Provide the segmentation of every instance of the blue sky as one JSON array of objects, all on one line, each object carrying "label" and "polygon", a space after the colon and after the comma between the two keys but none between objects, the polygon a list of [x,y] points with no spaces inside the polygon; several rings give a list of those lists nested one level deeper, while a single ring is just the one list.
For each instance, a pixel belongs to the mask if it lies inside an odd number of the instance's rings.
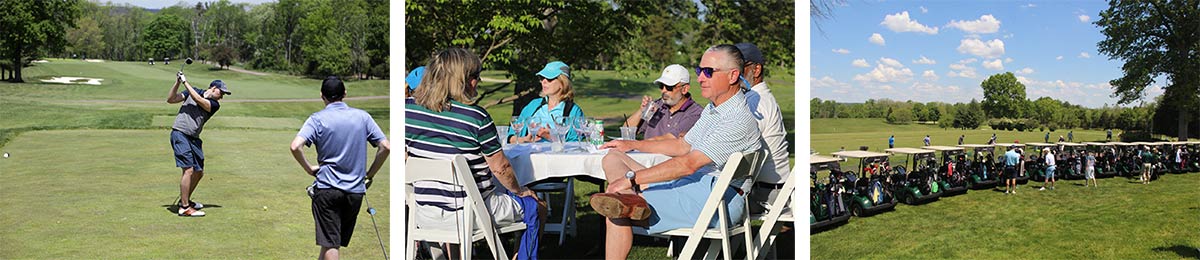
[{"label": "blue sky", "polygon": [[[1027,97],[1031,100],[1046,96],[1090,107],[1116,104],[1117,99],[1108,96],[1113,92],[1107,81],[1121,77],[1121,62],[1099,54],[1096,45],[1105,37],[1094,23],[1107,5],[1102,1],[986,1],[976,2],[942,1],[923,2],[909,1],[851,1],[832,10],[832,19],[812,19],[811,42],[811,97],[842,102],[861,102],[870,98],[919,101],[963,102],[983,98],[980,83],[991,75],[1012,71],[1026,87]],[[1161,87],[1149,87],[1147,100],[1162,94]]]}]

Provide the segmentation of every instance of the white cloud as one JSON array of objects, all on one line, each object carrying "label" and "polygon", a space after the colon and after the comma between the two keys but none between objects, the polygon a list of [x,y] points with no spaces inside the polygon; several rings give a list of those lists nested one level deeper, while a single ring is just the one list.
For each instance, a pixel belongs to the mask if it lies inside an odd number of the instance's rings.
[{"label": "white cloud", "polygon": [[930,34],[937,34],[939,28],[935,27],[930,27],[921,24],[915,20],[910,19],[908,11],[906,11],[899,13],[890,15],[886,15],[884,21],[880,23],[894,32],[914,32]]},{"label": "white cloud", "polygon": [[1061,56],[1058,56],[1054,59],[1058,60],[1062,60],[1064,57],[1060,55]]},{"label": "white cloud", "polygon": [[847,83],[840,82],[828,76],[825,76],[819,79],[814,77],[810,80],[813,87],[822,88],[846,88],[850,85]]},{"label": "white cloud", "polygon": [[994,59],[996,60],[988,61],[984,61],[982,64],[983,67],[988,69],[997,70],[1003,70],[1003,65],[1002,60],[998,59]]},{"label": "white cloud", "polygon": [[884,46],[885,45],[885,41],[881,34],[875,33],[873,33],[869,38],[869,42],[882,46]]},{"label": "white cloud", "polygon": [[840,54],[849,54],[850,52],[849,50],[842,48],[838,48],[840,49],[833,49],[832,52]]},{"label": "white cloud", "polygon": [[919,60],[914,60],[913,63],[916,64],[924,64],[929,65],[936,64],[936,61],[928,58],[922,55]]},{"label": "white cloud", "polygon": [[870,67],[870,64],[863,59],[855,59],[854,61],[853,59],[852,65],[856,67],[864,67],[862,68]]},{"label": "white cloud", "polygon": [[969,33],[980,34],[994,33],[998,31],[1001,23],[990,14],[981,16],[978,20],[968,21],[962,21],[952,20],[946,27],[956,28]]},{"label": "white cloud", "polygon": [[919,7],[922,13],[928,13],[928,9],[926,7],[922,6]]},{"label": "white cloud", "polygon": [[979,60],[975,58],[967,58],[969,59],[965,59],[958,61],[958,63],[963,64],[968,64],[973,63]]},{"label": "white cloud", "polygon": [[1079,21],[1084,23],[1088,23],[1090,20],[1091,19],[1090,16],[1081,14],[1081,15],[1078,16]]},{"label": "white cloud", "polygon": [[969,66],[965,65],[978,61],[974,58],[970,58],[959,61],[959,63],[951,64],[949,65],[950,71],[945,74],[949,77],[976,78],[977,74],[974,67]]},{"label": "white cloud", "polygon": [[897,60],[884,57],[880,57],[879,64],[883,64],[888,66],[900,68],[904,67],[904,65]]},{"label": "white cloud", "polygon": [[907,82],[911,80],[913,76],[913,72],[908,68],[906,68],[896,60],[885,58],[881,58],[877,63],[876,68],[867,73],[859,74],[854,77],[854,80],[859,81],[864,83],[871,82],[887,83],[890,82]]},{"label": "white cloud", "polygon": [[1083,58],[1090,58],[1090,55],[1086,52],[1081,52],[1078,57]]},{"label": "white cloud", "polygon": [[1031,8],[1036,7],[1036,4],[1031,3],[1029,4],[1020,6],[1026,8]]},{"label": "white cloud", "polygon": [[1008,39],[1014,37],[1014,34],[1013,33],[1009,33],[1002,36],[1004,37],[1001,38]]},{"label": "white cloud", "polygon": [[1004,61],[1005,63],[1009,63],[1013,62],[1013,59],[1010,57],[1006,58]]},{"label": "white cloud", "polygon": [[1005,50],[1003,41],[996,39],[985,42],[978,39],[962,39],[960,45],[957,49],[958,52],[968,54],[974,55],[986,58],[995,58],[1004,54]]},{"label": "white cloud", "polygon": [[1020,70],[1016,71],[1017,74],[1030,74],[1034,73],[1034,70],[1028,67],[1026,67]]},{"label": "white cloud", "polygon": [[939,78],[935,72],[934,70],[925,70],[922,75],[923,78],[930,81],[937,81]]}]

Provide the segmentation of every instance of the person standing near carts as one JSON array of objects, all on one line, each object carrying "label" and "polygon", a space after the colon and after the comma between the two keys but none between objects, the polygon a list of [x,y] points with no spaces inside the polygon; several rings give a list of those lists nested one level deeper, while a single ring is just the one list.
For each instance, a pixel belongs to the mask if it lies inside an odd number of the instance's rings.
[{"label": "person standing near carts", "polygon": [[1056,167],[1055,156],[1049,148],[1044,148],[1043,153],[1046,166],[1045,175],[1044,186],[1038,190],[1044,190],[1048,187],[1053,190],[1055,182],[1055,173]]}]

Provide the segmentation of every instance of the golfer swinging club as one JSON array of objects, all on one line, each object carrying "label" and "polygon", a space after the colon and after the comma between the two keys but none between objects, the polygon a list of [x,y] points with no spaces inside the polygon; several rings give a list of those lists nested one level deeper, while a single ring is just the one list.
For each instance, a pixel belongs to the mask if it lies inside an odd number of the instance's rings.
[{"label": "golfer swinging club", "polygon": [[[224,83],[220,80],[215,80],[211,82],[208,89],[203,91],[192,87],[181,70],[177,75],[177,80],[170,91],[166,101],[170,104],[183,103],[173,124],[170,138],[177,167],[182,168],[182,175],[180,183],[180,197],[177,214],[180,216],[195,217],[205,216],[205,212],[201,211],[202,204],[191,201],[191,196],[204,174],[204,156],[200,134],[205,124],[220,108],[219,100],[225,95],[231,94]],[[179,87],[181,83],[185,86],[185,91],[179,92]]]},{"label": "golfer swinging club", "polygon": [[[390,143],[368,112],[350,107],[342,101],[346,93],[344,83],[335,76],[329,76],[322,82],[321,95],[326,107],[322,110],[310,115],[290,145],[292,155],[308,175],[316,177],[311,195],[311,208],[315,223],[316,242],[321,248],[319,259],[339,259],[339,247],[348,246],[355,227],[358,213],[361,208],[365,193],[373,178],[385,161],[390,152]],[[318,165],[311,165],[305,158],[302,147],[314,144],[316,148]],[[378,148],[370,168],[366,170],[367,142]]]}]

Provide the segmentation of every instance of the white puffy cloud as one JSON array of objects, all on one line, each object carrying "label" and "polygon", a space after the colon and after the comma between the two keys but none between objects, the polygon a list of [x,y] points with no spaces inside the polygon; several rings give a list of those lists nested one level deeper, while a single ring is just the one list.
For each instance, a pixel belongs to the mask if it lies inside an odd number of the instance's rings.
[{"label": "white puffy cloud", "polygon": [[884,57],[881,57],[878,63],[893,67],[904,67],[904,65],[898,61],[897,60]]},{"label": "white puffy cloud", "polygon": [[1060,55],[1055,58],[1057,60],[1062,60],[1064,57]]},{"label": "white puffy cloud", "polygon": [[1031,4],[1023,5],[1020,7],[1027,8],[1031,8],[1036,7],[1036,4],[1030,3]]},{"label": "white puffy cloud", "polygon": [[1016,71],[1017,74],[1030,74],[1034,73],[1034,70],[1028,67],[1026,67],[1022,69]]},{"label": "white puffy cloud", "polygon": [[862,82],[877,82],[881,83],[896,82],[907,82],[911,80],[914,75],[910,68],[906,68],[896,60],[887,58],[881,58],[877,63],[876,67],[871,72],[855,75],[854,80]]},{"label": "white puffy cloud", "polygon": [[924,64],[929,65],[936,64],[936,61],[928,58],[922,55],[921,54],[920,59],[916,60],[913,61],[914,64]]},{"label": "white puffy cloud", "polygon": [[864,67],[862,68],[870,67],[870,64],[864,59],[856,59],[852,61],[852,65],[856,67]]},{"label": "white puffy cloud", "polygon": [[990,14],[981,16],[978,20],[964,21],[952,20],[946,27],[956,28],[969,33],[980,34],[994,33],[998,31],[1001,23]]},{"label": "white puffy cloud", "polygon": [[882,46],[886,45],[885,44],[885,41],[883,37],[878,33],[874,33],[868,38],[869,42]]},{"label": "white puffy cloud", "polygon": [[963,64],[968,64],[973,63],[979,60],[975,58],[967,58],[969,59],[965,59],[958,61],[958,63]]},{"label": "white puffy cloud", "polygon": [[960,45],[957,49],[958,52],[968,54],[974,55],[986,58],[995,58],[1005,54],[1005,49],[1003,41],[996,39],[985,42],[978,39],[962,39]]},{"label": "white puffy cloud", "polygon": [[1007,57],[1007,59],[1006,57],[1004,61],[1005,63],[1009,63],[1013,62],[1013,59],[1011,57]]},{"label": "white puffy cloud", "polygon": [[894,32],[914,32],[930,34],[938,34],[938,27],[930,27],[921,24],[915,20],[910,19],[908,11],[905,11],[897,14],[886,15],[884,21],[880,23]]},{"label": "white puffy cloud", "polygon": [[833,49],[832,52],[840,54],[849,54],[850,52],[849,50],[842,48],[838,48],[840,49]]},{"label": "white puffy cloud", "polygon": [[977,60],[973,58],[962,60],[957,63],[949,65],[950,71],[945,74],[949,77],[976,78],[977,74],[974,67],[968,66],[966,64],[974,63]]},{"label": "white puffy cloud", "polygon": [[1081,14],[1081,15],[1078,16],[1079,21],[1084,23],[1088,23],[1090,20],[1091,19],[1090,16]]},{"label": "white puffy cloud", "polygon": [[812,87],[821,88],[844,88],[849,87],[849,84],[847,83],[840,82],[833,78],[828,76],[825,76],[819,79],[814,77],[810,80]]},{"label": "white puffy cloud", "polygon": [[1086,52],[1081,52],[1078,57],[1083,58],[1090,58],[1090,55]]},{"label": "white puffy cloud", "polygon": [[937,81],[939,78],[935,72],[934,70],[925,70],[922,75],[923,78],[929,81]]},{"label": "white puffy cloud", "polygon": [[928,9],[926,7],[922,6],[919,7],[922,13],[928,13]]},{"label": "white puffy cloud", "polygon": [[1003,70],[1003,65],[1002,60],[998,59],[994,59],[996,60],[988,61],[984,61],[982,64],[983,67],[988,69],[997,70]]}]

